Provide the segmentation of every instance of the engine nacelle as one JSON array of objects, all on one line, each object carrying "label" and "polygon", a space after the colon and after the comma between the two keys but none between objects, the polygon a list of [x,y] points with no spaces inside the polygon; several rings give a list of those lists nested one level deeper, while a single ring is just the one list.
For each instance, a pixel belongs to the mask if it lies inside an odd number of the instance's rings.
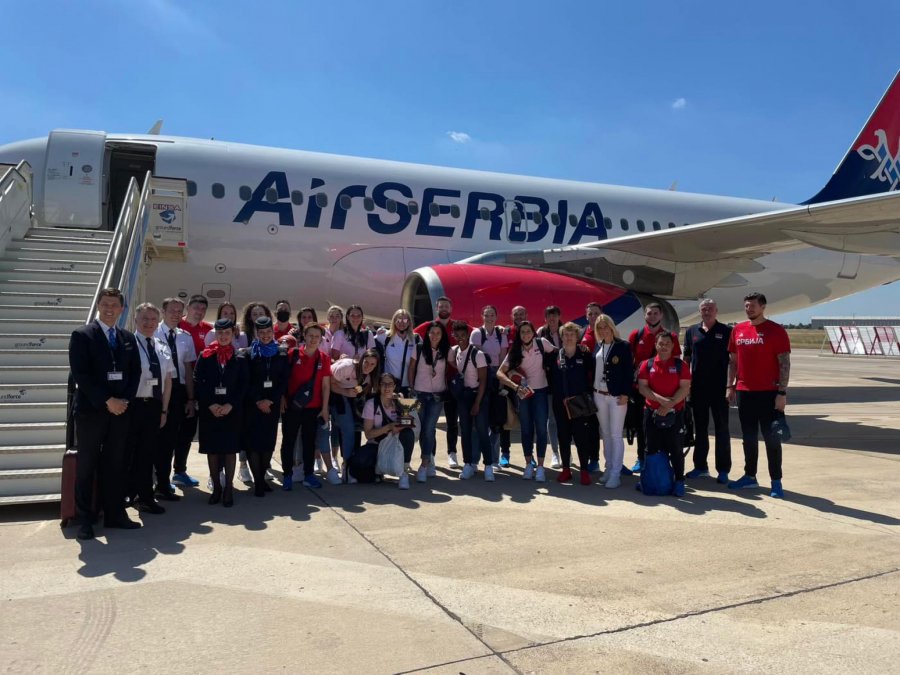
[{"label": "engine nacelle", "polygon": [[542,270],[464,263],[420,267],[407,276],[402,291],[401,306],[410,311],[416,324],[433,319],[436,299],[444,294],[453,301],[453,318],[466,320],[472,326],[481,325],[481,309],[488,304],[497,306],[499,323],[508,323],[511,308],[519,304],[527,309],[529,318],[536,326],[543,324],[543,310],[549,305],[559,305],[564,320],[572,320],[582,325],[586,322],[585,307],[591,301],[598,302],[617,325],[623,338],[633,329],[643,325],[643,307],[652,302],[658,302],[663,308],[663,325],[677,333],[679,326],[677,315],[669,303],[630,291],[606,282],[590,280]]}]

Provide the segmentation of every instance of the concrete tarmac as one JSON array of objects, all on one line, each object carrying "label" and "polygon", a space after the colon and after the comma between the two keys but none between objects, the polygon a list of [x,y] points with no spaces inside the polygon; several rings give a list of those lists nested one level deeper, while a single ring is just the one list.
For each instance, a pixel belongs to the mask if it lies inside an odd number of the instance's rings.
[{"label": "concrete tarmac", "polygon": [[[444,436],[439,432],[438,476],[401,493],[392,479],[381,485],[330,486],[314,491],[299,487],[258,499],[239,484],[233,509],[207,505],[206,485],[190,490],[162,516],[142,515],[144,527],[138,531],[98,530],[97,540],[79,543],[72,528],[61,531],[53,506],[7,508],[0,513],[0,672],[61,674],[165,672],[226,673],[422,673],[479,675],[517,673],[779,673],[800,674],[897,673],[900,660],[900,434],[900,362],[827,358],[795,352],[788,411],[794,439],[784,450],[785,500],[770,499],[764,451],[758,474],[763,490],[733,492],[709,478],[690,481],[684,499],[646,497],[634,491],[635,478],[625,478],[619,489],[556,483],[554,470],[543,485],[521,480],[521,447],[513,446],[514,467],[489,485],[479,476],[467,483],[446,467]],[[740,476],[743,457],[736,411],[732,413],[733,478]],[[189,470],[205,484],[205,458],[192,452]]]}]

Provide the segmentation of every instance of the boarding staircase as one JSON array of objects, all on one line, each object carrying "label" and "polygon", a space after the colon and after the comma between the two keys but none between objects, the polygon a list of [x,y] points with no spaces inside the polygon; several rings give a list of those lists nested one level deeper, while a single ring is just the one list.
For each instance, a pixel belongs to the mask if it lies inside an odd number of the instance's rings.
[{"label": "boarding staircase", "polygon": [[63,453],[73,445],[74,429],[70,406],[74,391],[68,364],[68,345],[71,331],[95,318],[97,290],[111,285],[125,292],[127,308],[120,318],[120,326],[130,329],[134,307],[143,301],[144,277],[148,259],[158,253],[152,232],[148,232],[148,200],[153,191],[153,176],[146,174],[143,191],[132,178],[114,232],[70,228],[42,227],[35,221],[32,206],[30,166],[25,161],[14,167],[0,167],[0,373],[0,505],[59,501],[60,497]]}]

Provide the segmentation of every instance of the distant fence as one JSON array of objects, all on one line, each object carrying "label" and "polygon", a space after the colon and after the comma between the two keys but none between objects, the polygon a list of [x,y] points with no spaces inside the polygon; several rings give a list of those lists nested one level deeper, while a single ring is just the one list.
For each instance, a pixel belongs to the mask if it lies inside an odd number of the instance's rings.
[{"label": "distant fence", "polygon": [[824,326],[826,338],[819,353],[823,353],[828,345],[833,355],[840,355],[870,357],[900,357],[900,326]]}]

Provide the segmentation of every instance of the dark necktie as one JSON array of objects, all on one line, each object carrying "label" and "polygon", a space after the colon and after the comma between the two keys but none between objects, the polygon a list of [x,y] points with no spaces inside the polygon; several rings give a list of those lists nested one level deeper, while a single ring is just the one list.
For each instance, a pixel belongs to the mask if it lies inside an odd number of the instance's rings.
[{"label": "dark necktie", "polygon": [[111,349],[112,349],[114,353],[117,349],[117,343],[116,336],[114,328],[109,328],[107,332],[108,336],[108,341]]},{"label": "dark necktie", "polygon": [[147,355],[151,373],[151,377],[156,378],[157,383],[153,388],[153,397],[159,400],[162,399],[161,372],[161,368],[158,356],[155,350],[152,337],[146,337],[147,347]]},{"label": "dark necktie", "polygon": [[180,380],[179,362],[178,357],[175,338],[174,329],[170,329],[168,333],[167,340],[173,360],[175,368],[175,373],[176,379]]}]

